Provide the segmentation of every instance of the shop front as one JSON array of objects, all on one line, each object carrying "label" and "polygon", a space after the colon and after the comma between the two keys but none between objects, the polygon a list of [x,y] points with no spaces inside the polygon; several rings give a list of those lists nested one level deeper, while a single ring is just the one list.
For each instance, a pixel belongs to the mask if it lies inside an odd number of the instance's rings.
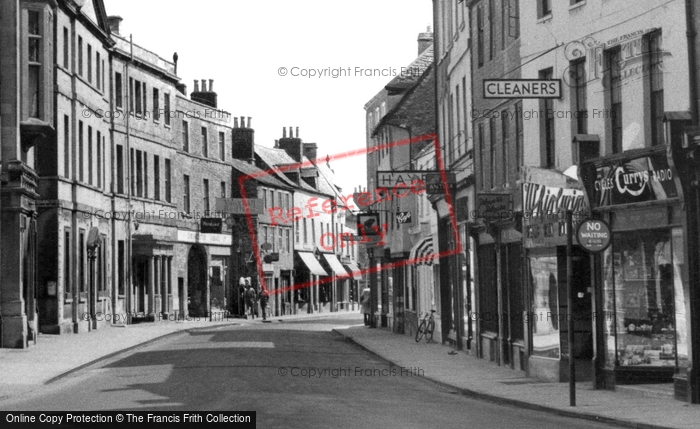
[{"label": "shop front", "polygon": [[677,174],[664,146],[612,160],[593,160],[582,164],[581,173],[595,216],[608,222],[612,226],[613,238],[612,244],[596,262],[599,274],[593,280],[593,288],[601,293],[595,313],[603,315],[598,319],[599,343],[602,351],[596,361],[596,386],[612,389],[618,384],[671,383],[675,374],[688,366],[687,310],[689,289],[687,260],[684,249],[685,216]]},{"label": "shop front", "polygon": [[570,355],[568,340],[568,321],[570,316],[574,321],[574,333],[573,356],[575,360],[577,380],[582,381],[592,378],[593,336],[593,297],[590,285],[591,259],[588,253],[574,245],[572,251],[573,277],[571,287],[573,298],[573,308],[568,308],[567,260],[566,249],[567,244],[566,211],[571,211],[573,215],[573,233],[579,223],[589,215],[588,205],[582,185],[575,179],[554,170],[526,167],[522,173],[523,208],[522,229],[522,245],[525,257],[524,276],[526,284],[524,299],[528,309],[522,314],[527,354],[527,376],[547,381],[558,382],[567,381]]}]

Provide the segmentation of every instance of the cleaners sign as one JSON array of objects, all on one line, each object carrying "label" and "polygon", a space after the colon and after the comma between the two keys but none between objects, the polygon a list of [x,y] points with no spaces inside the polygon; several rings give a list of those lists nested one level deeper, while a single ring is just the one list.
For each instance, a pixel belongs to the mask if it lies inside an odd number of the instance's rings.
[{"label": "cleaners sign", "polygon": [[559,99],[562,95],[560,79],[521,79],[507,80],[494,79],[483,81],[484,99],[533,99],[548,98]]},{"label": "cleaners sign", "polygon": [[601,252],[608,248],[611,243],[611,234],[610,227],[604,221],[587,219],[581,222],[576,234],[578,242],[584,249],[590,252],[595,253]]}]

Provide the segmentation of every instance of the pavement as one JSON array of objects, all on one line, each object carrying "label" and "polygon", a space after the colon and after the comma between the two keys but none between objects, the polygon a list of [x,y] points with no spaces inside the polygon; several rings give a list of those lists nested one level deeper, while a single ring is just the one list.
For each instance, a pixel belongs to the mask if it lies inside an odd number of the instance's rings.
[{"label": "pavement", "polygon": [[569,406],[569,384],[544,382],[528,377],[521,371],[499,366],[493,363],[436,343],[416,342],[412,337],[392,333],[388,331],[361,326],[333,330],[361,347],[398,366],[419,371],[421,376],[456,390],[464,395],[477,397],[498,403],[549,412],[568,417],[575,417],[634,428],[698,428],[700,424],[700,405],[692,405],[667,397],[645,397],[625,391],[594,390],[591,382],[576,382],[576,407]]},{"label": "pavement", "polygon": [[[421,376],[468,396],[478,397],[492,402],[553,413],[562,416],[579,418],[637,428],[697,428],[700,420],[700,405],[690,405],[667,396],[647,397],[625,391],[594,390],[590,382],[577,382],[577,407],[569,407],[569,383],[549,383],[526,377],[523,372],[500,366],[437,343],[415,342],[412,337],[396,334],[380,329],[370,329],[364,326],[351,326],[347,328],[335,328],[335,332],[394,365],[412,369]],[[224,321],[193,321],[181,322],[167,321],[106,328],[76,335],[40,335],[36,344],[26,349],[0,349],[0,410],[3,400],[16,398],[39,390],[44,386],[81,369],[124,352],[176,335],[234,325],[262,324],[261,319],[249,320],[232,318]],[[362,316],[355,312],[339,312],[276,317],[270,319],[275,323],[319,318],[356,316],[361,324]]]},{"label": "pavement", "polygon": [[[12,399],[32,393],[53,382],[81,369],[124,352],[173,336],[190,332],[234,325],[261,324],[263,319],[257,317],[253,320],[232,318],[219,321],[198,320],[194,318],[187,321],[163,321],[130,325],[120,325],[108,326],[92,331],[78,334],[52,335],[39,334],[36,344],[24,349],[0,349],[0,410],[4,399]],[[319,313],[277,317],[268,319],[273,321],[288,320],[303,320],[309,318],[347,316],[348,312],[330,313]]]}]

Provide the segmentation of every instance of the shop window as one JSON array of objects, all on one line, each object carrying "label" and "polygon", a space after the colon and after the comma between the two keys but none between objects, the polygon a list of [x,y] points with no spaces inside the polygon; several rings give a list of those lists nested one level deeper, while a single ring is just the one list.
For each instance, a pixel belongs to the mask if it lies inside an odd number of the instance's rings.
[{"label": "shop window", "polygon": [[604,309],[606,314],[605,327],[607,352],[606,356],[609,361],[613,359],[619,366],[654,366],[671,367],[687,365],[687,346],[684,281],[683,264],[683,232],[679,228],[672,231],[666,230],[639,231],[613,234],[615,249],[605,255]]},{"label": "shop window", "polygon": [[542,357],[558,359],[560,355],[559,297],[558,290],[559,281],[557,259],[556,255],[550,256],[530,256],[529,261],[530,278],[532,291],[532,312],[529,316],[532,334],[532,355]]}]

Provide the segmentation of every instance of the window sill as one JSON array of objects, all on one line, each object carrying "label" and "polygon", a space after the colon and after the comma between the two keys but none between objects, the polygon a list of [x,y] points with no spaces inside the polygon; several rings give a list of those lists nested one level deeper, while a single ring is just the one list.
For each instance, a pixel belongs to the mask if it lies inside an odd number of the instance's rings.
[{"label": "window sill", "polygon": [[586,0],[584,0],[580,2],[569,6],[569,11],[575,10],[582,7],[586,5]]},{"label": "window sill", "polygon": [[553,17],[551,13],[550,12],[549,14],[537,19],[536,23],[539,24],[541,24],[551,22]]}]

